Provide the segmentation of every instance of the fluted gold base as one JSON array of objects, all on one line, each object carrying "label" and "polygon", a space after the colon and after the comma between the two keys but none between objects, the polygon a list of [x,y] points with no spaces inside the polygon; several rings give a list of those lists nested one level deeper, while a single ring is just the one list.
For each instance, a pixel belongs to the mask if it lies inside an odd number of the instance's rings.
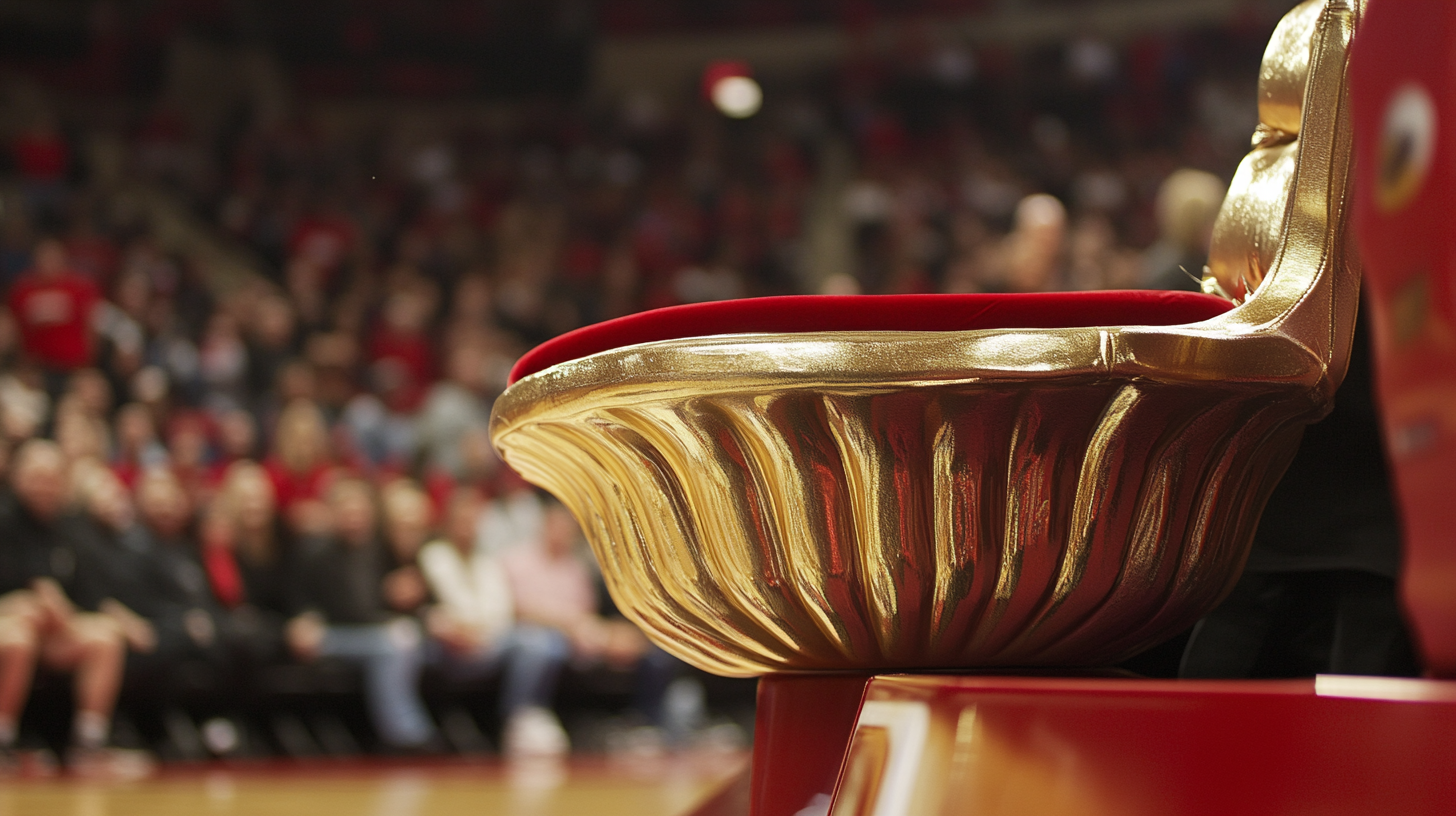
[{"label": "fluted gold base", "polygon": [[582,519],[617,603],[666,649],[701,667],[732,676],[781,671],[1097,664],[1118,659],[1170,636],[1190,624],[1223,594],[1241,567],[1263,505],[1291,456],[1312,408],[1294,389],[1252,384],[1077,382],[960,384],[861,394],[815,389],[763,394],[711,394],[615,407],[597,404],[530,421],[530,431],[500,436],[507,458],[525,477],[555,492]]}]

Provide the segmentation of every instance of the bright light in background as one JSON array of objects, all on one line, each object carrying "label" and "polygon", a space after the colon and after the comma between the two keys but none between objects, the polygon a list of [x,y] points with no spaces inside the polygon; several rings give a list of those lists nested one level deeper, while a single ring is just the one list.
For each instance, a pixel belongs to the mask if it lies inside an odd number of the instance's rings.
[{"label": "bright light in background", "polygon": [[734,118],[747,118],[757,113],[762,104],[762,92],[760,86],[752,78],[744,76],[729,76],[721,79],[714,84],[711,93],[712,103],[725,115]]},{"label": "bright light in background", "polygon": [[748,63],[737,60],[718,60],[709,64],[703,73],[701,86],[703,95],[721,113],[729,117],[741,119],[753,116],[761,108],[763,99],[762,89],[752,77],[752,70]]}]

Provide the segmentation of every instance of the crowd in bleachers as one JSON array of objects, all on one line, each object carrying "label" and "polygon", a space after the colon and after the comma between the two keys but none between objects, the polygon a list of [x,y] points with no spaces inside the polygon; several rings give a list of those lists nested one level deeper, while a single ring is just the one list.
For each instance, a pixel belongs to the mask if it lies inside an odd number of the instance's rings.
[{"label": "crowd in bleachers", "polygon": [[[0,324],[0,680],[0,761],[10,768],[37,738],[68,747],[70,763],[102,773],[146,766],[146,757],[115,746],[146,744],[173,756],[362,748],[415,754],[470,749],[497,726],[505,754],[557,755],[571,744],[553,708],[562,670],[603,665],[632,677],[626,707],[670,741],[704,719],[689,685],[667,692],[685,670],[613,611],[571,515],[504,467],[489,444],[487,417],[515,358],[532,344],[593,321],[675,303],[794,292],[957,292],[1193,285],[1224,184],[1253,129],[1252,70],[1225,76],[1229,63],[1254,65],[1265,32],[1232,30],[1116,48],[1092,39],[1060,47],[1050,68],[1030,56],[948,50],[850,61],[816,85],[777,96],[755,120],[729,122],[695,98],[632,97],[610,107],[526,99],[478,116],[254,117],[202,133],[173,102],[155,105],[121,130],[126,182],[163,190],[199,215],[212,236],[247,248],[262,274],[220,282],[166,244],[104,185],[84,148],[96,123],[33,109],[11,135],[9,188],[0,198],[0,277],[8,304]],[[368,733],[275,715],[284,690],[325,675],[328,665],[354,672]],[[493,682],[496,713],[467,722],[426,698],[422,684],[467,689]],[[69,738],[22,719],[36,676],[36,694],[72,683]],[[111,730],[118,696],[142,740],[116,740]],[[262,738],[250,741],[249,717],[262,717]]]}]

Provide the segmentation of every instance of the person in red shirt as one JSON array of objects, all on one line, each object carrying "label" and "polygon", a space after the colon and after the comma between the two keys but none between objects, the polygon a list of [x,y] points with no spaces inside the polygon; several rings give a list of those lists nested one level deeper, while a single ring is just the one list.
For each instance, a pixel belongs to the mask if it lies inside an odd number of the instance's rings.
[{"label": "person in red shirt", "polygon": [[100,295],[94,283],[70,268],[65,247],[59,240],[46,239],[36,247],[34,267],[18,279],[9,291],[8,304],[19,329],[22,348],[30,359],[52,372],[67,372],[90,366],[94,358],[93,313],[100,301]]},{"label": "person in red shirt", "polygon": [[436,310],[437,295],[434,286],[418,277],[397,283],[386,297],[380,320],[369,337],[367,352],[375,390],[391,410],[403,413],[412,413],[418,410],[431,383],[436,379],[435,352],[428,332],[430,322]]},{"label": "person in red shirt", "polygon": [[290,258],[304,261],[318,268],[326,282],[331,279],[335,271],[357,248],[359,241],[358,230],[339,206],[331,206],[305,216],[295,223],[288,240],[288,250]]}]

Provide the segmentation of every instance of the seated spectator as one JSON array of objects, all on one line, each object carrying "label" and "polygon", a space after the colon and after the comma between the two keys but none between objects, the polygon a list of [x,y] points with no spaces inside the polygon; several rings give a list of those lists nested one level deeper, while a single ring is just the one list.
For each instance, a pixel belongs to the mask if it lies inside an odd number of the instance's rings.
[{"label": "seated spectator", "polygon": [[208,416],[200,412],[174,412],[165,427],[170,469],[185,491],[190,507],[199,508],[209,503],[216,488],[218,474],[211,465],[211,456],[213,424]]},{"label": "seated spectator", "polygon": [[[1185,168],[1170,174],[1159,187],[1157,198],[1157,216],[1160,239],[1146,251],[1144,259],[1143,282],[1147,288],[1199,291],[1203,268],[1207,260],[1214,224],[1228,186],[1220,179],[1207,172]],[[1234,296],[1243,297],[1247,292],[1232,292]]]},{"label": "seated spectator", "polygon": [[52,396],[58,395],[64,383],[62,374],[91,365],[94,355],[93,313],[101,299],[95,283],[70,269],[64,243],[49,238],[36,246],[34,267],[14,282],[9,291],[8,302],[19,331],[21,348],[29,358],[44,368],[52,377],[47,389]]},{"label": "seated spectator", "polygon": [[415,420],[417,441],[428,467],[459,477],[465,470],[462,441],[472,429],[486,425],[489,419],[489,404],[484,397],[486,372],[486,357],[478,344],[468,342],[451,349],[449,353],[448,378],[437,383],[430,390]]},{"label": "seated spectator", "polygon": [[83,574],[77,594],[98,600],[95,607],[118,623],[134,655],[153,655],[157,647],[157,632],[153,624],[135,610],[145,608],[151,598],[145,575],[147,569],[146,554],[152,548],[146,531],[139,523],[130,492],[116,475],[98,461],[84,459],[73,462],[70,478],[82,517],[77,525],[78,557]]},{"label": "seated spectator", "polygon": [[322,500],[326,485],[332,474],[333,466],[327,428],[323,414],[314,402],[306,399],[295,399],[288,403],[278,418],[273,454],[265,464],[283,520],[296,532],[319,534],[327,524]]},{"label": "seated spectator", "polygon": [[218,309],[209,319],[199,342],[198,355],[199,373],[206,388],[208,408],[218,411],[230,411],[248,405],[246,378],[248,366],[248,351],[243,339],[236,315],[225,309]]},{"label": "seated spectator", "polygon": [[290,607],[282,529],[278,519],[273,485],[262,467],[250,461],[237,461],[227,468],[215,500],[201,526],[201,557],[210,590],[222,609],[228,646],[232,649],[231,658],[248,667],[284,657],[284,624]]},{"label": "seated spectator", "polygon": [[1066,210],[1059,200],[1048,194],[1035,194],[1023,198],[1016,208],[1014,231],[1005,239],[1006,284],[1010,290],[1020,292],[1056,291],[1064,288],[1064,247],[1067,225]]},{"label": "seated spectator", "polygon": [[150,409],[138,401],[122,406],[118,411],[116,421],[116,449],[112,467],[129,490],[134,489],[142,471],[151,466],[165,463],[168,458],[166,450],[158,440],[155,419]]},{"label": "seated spectator", "polygon": [[240,409],[230,409],[217,417],[218,445],[218,457],[214,463],[215,481],[221,483],[225,472],[233,463],[246,460],[252,460],[257,456],[258,434],[257,423],[248,411]]},{"label": "seated spectator", "polygon": [[505,673],[499,708],[505,725],[503,745],[507,756],[560,755],[569,749],[568,737],[550,708],[561,669],[570,655],[570,645],[560,629],[516,621],[509,582],[499,560],[476,545],[476,529],[484,504],[477,489],[466,487],[452,495],[446,508],[443,537],[430,542],[419,552],[419,566],[437,602],[427,615],[427,628],[437,647],[439,659],[447,673],[459,677],[481,676],[498,671]]},{"label": "seated spectator", "polygon": [[475,488],[483,500],[494,496],[503,466],[491,443],[487,425],[483,422],[464,431],[457,443],[458,450],[459,468],[453,471],[440,467],[432,467],[427,470],[424,480],[434,506],[439,510],[444,510],[457,486]]},{"label": "seated spectator", "polygon": [[82,775],[138,775],[147,773],[149,762],[143,755],[108,748],[111,719],[122,676],[126,645],[121,628],[112,617],[77,608],[66,588],[76,590],[78,567],[75,517],[67,510],[68,478],[65,460],[55,443],[33,439],[18,449],[12,469],[13,500],[7,502],[0,524],[0,660],[0,748],[9,764],[17,736],[19,716],[27,698],[35,666],[74,674],[75,714],[67,765]]},{"label": "seated spectator", "polygon": [[198,555],[192,528],[192,507],[180,481],[171,469],[154,466],[143,473],[136,490],[136,503],[145,529],[148,534],[145,580],[139,587],[148,597],[129,605],[150,620],[158,628],[159,654],[166,660],[190,657],[212,660],[218,639],[218,610]]},{"label": "seated spectator", "polygon": [[430,321],[435,312],[438,299],[436,287],[425,279],[413,274],[398,276],[386,293],[378,323],[370,333],[366,352],[372,381],[391,411],[408,414],[418,410],[430,384],[435,378],[435,352],[428,333]]},{"label": "seated spectator", "polygon": [[402,614],[417,614],[429,598],[429,590],[417,564],[417,557],[422,547],[430,537],[433,512],[428,496],[409,479],[396,479],[385,486],[382,492],[383,525],[390,566],[383,583],[384,597],[390,608]]},{"label": "seated spectator", "polygon": [[89,413],[71,396],[63,399],[54,414],[54,438],[68,462],[105,459],[110,447],[108,426],[103,420]]},{"label": "seated spectator", "polygon": [[[123,698],[131,722],[146,733],[177,733],[163,724],[186,718],[181,709],[186,678],[211,677],[215,681],[232,677],[221,664],[216,609],[191,549],[190,530],[183,529],[188,516],[179,487],[166,469],[154,468],[143,476],[137,498],[143,520],[139,521],[132,498],[112,471],[97,463],[80,462],[72,470],[89,520],[89,544],[81,555],[102,573],[94,594],[103,598],[97,608],[118,622],[132,651],[127,663]],[[165,747],[169,754],[187,750],[174,741]],[[224,694],[232,694],[232,685],[216,687]],[[198,669],[214,670],[200,675]]]},{"label": "seated spectator", "polygon": [[287,625],[287,640],[296,658],[307,661],[322,656],[356,663],[364,669],[366,702],[376,731],[389,749],[408,752],[432,750],[437,733],[419,696],[418,683],[424,660],[424,642],[416,620],[394,614],[386,605],[382,589],[386,554],[377,529],[373,490],[362,480],[346,477],[335,482],[329,489],[328,504],[333,518],[334,535],[313,537],[300,542],[292,577],[296,615]]},{"label": "seated spectator", "polygon": [[508,467],[501,467],[496,482],[499,492],[488,502],[480,521],[477,535],[479,544],[493,555],[502,556],[522,546],[533,546],[542,539],[545,520],[545,511],[540,492]]},{"label": "seated spectator", "polygon": [[582,664],[601,663],[620,668],[637,667],[638,686],[633,705],[636,714],[654,724],[662,724],[663,696],[680,662],[650,644],[634,624],[620,618],[601,615],[596,584],[586,561],[579,554],[580,530],[570,511],[553,499],[547,501],[541,537],[536,541],[512,548],[502,559],[519,624],[549,627],[563,633],[570,641],[573,660]]},{"label": "seated spectator", "polygon": [[78,406],[91,416],[101,418],[109,416],[113,403],[113,395],[111,386],[105,375],[100,370],[92,368],[78,370],[72,373],[67,384],[67,397],[72,397]]}]

